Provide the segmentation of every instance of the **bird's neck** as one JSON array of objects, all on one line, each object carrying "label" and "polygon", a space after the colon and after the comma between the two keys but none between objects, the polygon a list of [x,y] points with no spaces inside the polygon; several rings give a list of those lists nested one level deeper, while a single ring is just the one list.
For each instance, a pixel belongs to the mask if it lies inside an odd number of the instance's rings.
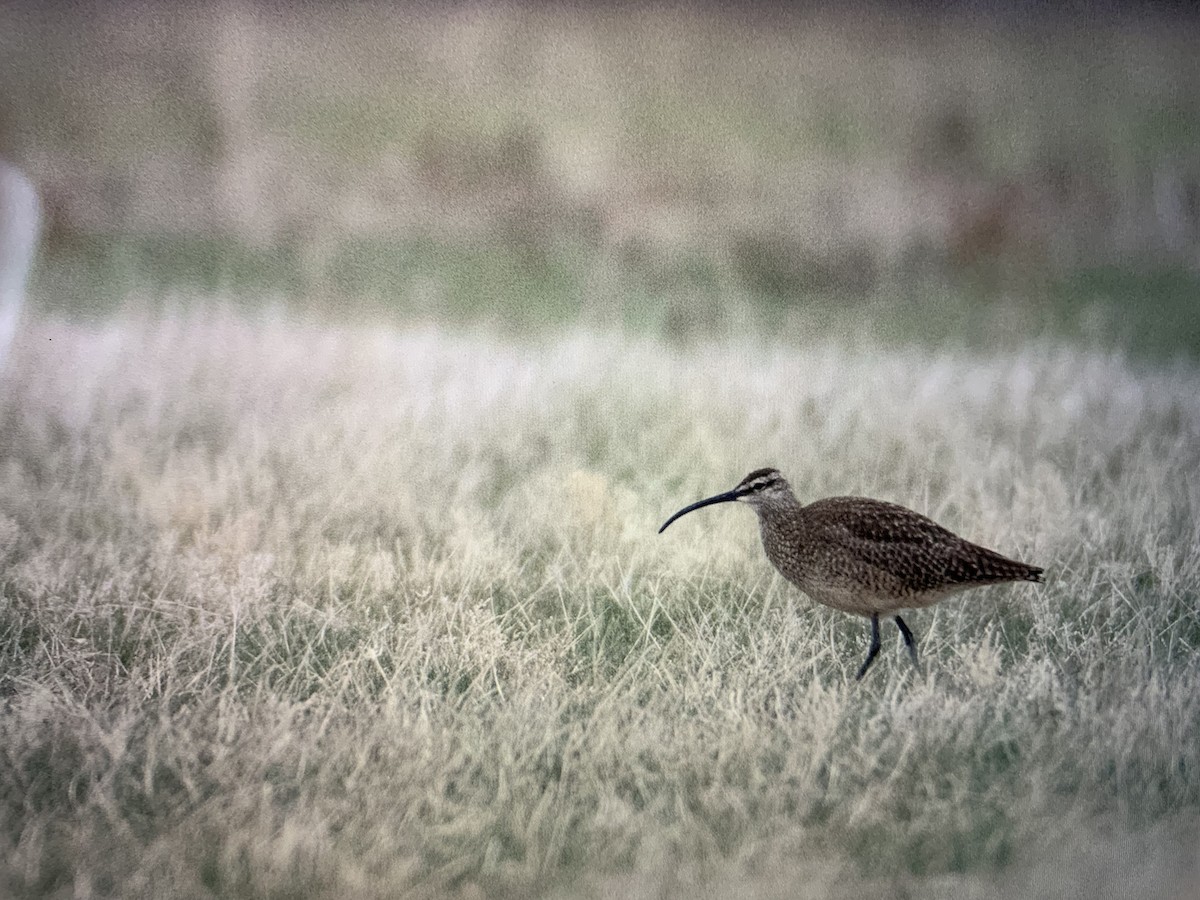
[{"label": "bird's neck", "polygon": [[756,510],[760,518],[764,523],[777,521],[789,518],[795,515],[803,507],[790,492],[788,494],[771,498],[765,502],[759,504]]}]

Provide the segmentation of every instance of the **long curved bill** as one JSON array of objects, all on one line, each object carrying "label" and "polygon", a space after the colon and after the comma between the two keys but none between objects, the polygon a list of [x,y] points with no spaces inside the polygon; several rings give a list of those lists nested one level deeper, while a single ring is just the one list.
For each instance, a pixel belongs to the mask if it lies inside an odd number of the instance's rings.
[{"label": "long curved bill", "polygon": [[660,534],[677,519],[688,513],[707,506],[719,503],[737,501],[742,495],[738,490],[732,490],[699,501],[685,507],[674,514],[661,526],[658,532]]}]

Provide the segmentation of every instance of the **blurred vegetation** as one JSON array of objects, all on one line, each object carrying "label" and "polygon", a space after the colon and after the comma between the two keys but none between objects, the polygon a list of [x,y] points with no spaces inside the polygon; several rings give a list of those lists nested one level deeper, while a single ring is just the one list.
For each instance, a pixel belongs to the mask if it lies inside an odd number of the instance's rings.
[{"label": "blurred vegetation", "polygon": [[1173,17],[1048,18],[1015,22],[958,15],[722,10],[708,6],[586,10],[535,6],[276,5],[230,1],[182,8],[108,4],[45,8],[16,2],[0,6],[0,46],[6,93],[0,97],[0,150],[16,158],[43,188],[50,220],[33,299],[45,311],[94,314],[198,290],[257,305],[267,299],[320,313],[490,324],[517,331],[579,320],[682,338],[746,328],[799,333],[828,329],[881,341],[948,340],[987,344],[1045,333],[1118,343],[1155,355],[1200,355],[1200,56],[1194,23]]}]

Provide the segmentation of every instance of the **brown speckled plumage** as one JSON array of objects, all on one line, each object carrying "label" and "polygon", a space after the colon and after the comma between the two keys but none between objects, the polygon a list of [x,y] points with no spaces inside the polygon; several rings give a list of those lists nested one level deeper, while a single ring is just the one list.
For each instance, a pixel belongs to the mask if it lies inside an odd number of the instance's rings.
[{"label": "brown speckled plumage", "polygon": [[783,575],[815,601],[840,610],[869,617],[872,623],[872,646],[857,676],[861,679],[879,651],[878,616],[892,614],[916,663],[915,641],[898,611],[927,606],[966,588],[1015,581],[1040,581],[1042,569],[1016,561],[961,538],[921,514],[892,503],[859,497],[832,497],[802,506],[778,470],[767,468],[752,472],[732,490],[685,507],[665,522],[659,533],[682,514],[716,502],[743,501],[758,512],[762,541],[768,558]]}]

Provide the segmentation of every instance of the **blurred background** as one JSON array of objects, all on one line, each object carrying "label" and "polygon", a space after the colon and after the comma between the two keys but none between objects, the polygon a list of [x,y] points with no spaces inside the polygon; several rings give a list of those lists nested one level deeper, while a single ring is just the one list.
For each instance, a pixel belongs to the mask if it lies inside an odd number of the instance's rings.
[{"label": "blurred background", "polygon": [[321,318],[485,327],[523,335],[572,325],[629,330],[681,342],[744,331],[789,339],[833,332],[854,341],[994,344],[1046,335],[1118,346],[1157,358],[1200,357],[1200,19],[1185,11],[1116,4],[1051,15],[1030,4],[858,5],[842,8],[667,3],[656,5],[292,3],[268,2],[38,4],[5,0],[0,6],[0,153],[23,168],[41,191],[47,219],[28,304],[40,314],[95,317],[123,310],[175,308],[198,298],[254,308],[274,306]]}]

